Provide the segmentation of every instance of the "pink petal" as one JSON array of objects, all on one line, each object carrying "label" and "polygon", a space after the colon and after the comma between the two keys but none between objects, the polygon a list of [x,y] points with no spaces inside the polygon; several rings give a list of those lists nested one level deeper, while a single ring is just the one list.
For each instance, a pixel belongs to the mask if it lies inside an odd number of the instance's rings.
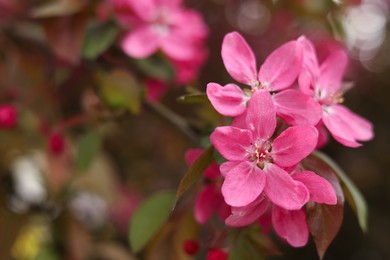
[{"label": "pink petal", "polygon": [[247,115],[246,110],[245,112],[235,117],[232,122],[231,125],[232,126],[239,128],[247,129],[245,128],[247,128],[246,123],[246,117]]},{"label": "pink petal", "polygon": [[188,149],[185,153],[184,157],[186,162],[188,165],[192,165],[203,152],[203,150],[198,148],[191,148],[193,149]]},{"label": "pink petal", "polygon": [[318,139],[317,145],[315,150],[323,148],[328,142],[329,140],[329,135],[324,126],[322,121],[321,121],[315,126],[319,134]]},{"label": "pink petal", "polygon": [[248,162],[229,162],[222,164],[221,169],[224,173],[225,178],[221,190],[227,204],[236,207],[240,207],[248,205],[252,202],[260,195],[263,190],[265,183],[265,173],[258,167],[252,163]]},{"label": "pink petal", "polygon": [[301,171],[291,176],[294,180],[302,182],[308,190],[310,194],[310,199],[318,203],[321,203],[333,205],[337,204],[337,199],[335,191],[333,187],[327,180],[311,171]]},{"label": "pink petal", "polygon": [[231,32],[225,36],[222,45],[222,52],[221,50],[222,57],[225,67],[230,75],[239,82],[250,86],[253,82],[257,81],[256,62],[255,57],[253,52],[242,36],[236,32]]},{"label": "pink petal", "polygon": [[267,210],[269,205],[268,200],[261,196],[260,197],[250,204],[246,206],[242,207],[232,207],[231,210],[231,215],[227,218],[225,220],[225,224],[229,226],[236,227],[240,227],[249,225],[253,223],[261,217]]},{"label": "pink petal", "polygon": [[317,144],[318,136],[318,131],[312,126],[295,126],[289,128],[281,133],[274,141],[272,145],[272,156],[274,163],[282,167],[289,167],[294,165],[298,163],[307,156],[313,151]]},{"label": "pink petal", "polygon": [[[176,9],[176,12],[172,12],[169,17],[172,25],[174,25],[175,29],[178,30],[181,35],[189,39],[191,42],[204,44],[203,43],[208,34],[208,28],[199,12],[187,9]],[[188,30],[188,24],[191,24],[191,30]]]},{"label": "pink petal", "polygon": [[344,106],[340,105],[334,105],[324,109],[323,117],[323,121],[325,125],[336,140],[346,146],[351,147],[357,147],[361,145],[356,141],[367,141],[372,139],[374,135],[373,131],[373,127],[371,123],[367,120],[354,113]]},{"label": "pink petal", "polygon": [[129,56],[135,58],[145,58],[151,55],[157,51],[158,45],[158,40],[153,32],[149,26],[142,26],[137,28],[136,28],[130,32],[122,39],[121,46],[124,52]]},{"label": "pink petal", "polygon": [[265,90],[256,90],[253,94],[249,103],[247,111],[246,124],[249,129],[254,133],[254,137],[255,139],[259,138],[264,140],[268,140],[273,134],[275,130],[276,126],[276,117],[275,106],[270,93]]},{"label": "pink petal", "polygon": [[210,138],[212,144],[225,159],[233,161],[241,161],[246,159],[247,153],[246,149],[251,146],[252,138],[251,132],[245,129],[240,129],[235,127],[227,126],[223,126],[221,127],[217,127],[211,135]]},{"label": "pink petal", "polygon": [[266,184],[264,188],[264,191],[268,198],[275,204],[283,208],[291,210],[296,210],[301,208],[309,199],[309,193],[306,187],[300,182],[293,180],[291,176],[287,172],[275,165],[270,163],[266,163],[264,170],[266,173]]},{"label": "pink petal", "polygon": [[182,0],[155,0],[155,1],[157,5],[161,5],[171,7],[175,7],[180,6],[180,5],[182,2]]},{"label": "pink petal", "polygon": [[[117,10],[123,9],[125,10],[130,8],[138,17],[145,21],[150,21],[151,19],[155,14],[157,10],[157,6],[154,0],[131,1],[117,0],[113,0],[114,4]],[[129,11],[128,16],[132,15]],[[124,16],[124,11],[121,12],[123,12],[122,16]]]},{"label": "pink petal", "polygon": [[165,53],[169,57],[176,60],[189,60],[194,58],[197,54],[198,48],[185,34],[183,35],[180,30],[174,29],[176,28],[171,28],[169,32],[165,35],[161,36],[160,42],[161,48]]},{"label": "pink petal", "polygon": [[306,222],[306,213],[302,210],[292,210],[294,211],[284,209],[276,206],[274,206],[272,210],[272,220],[273,226],[276,232],[279,236],[287,241],[291,246],[296,247],[301,247],[305,246],[308,241],[309,234],[308,229]]},{"label": "pink petal", "polygon": [[322,92],[321,97],[328,97],[336,93],[340,90],[342,78],[344,73],[347,66],[348,58],[345,52],[341,50],[339,50],[332,53],[321,65],[316,85],[317,88]]},{"label": "pink petal", "polygon": [[[196,149],[188,149],[185,154],[185,160],[188,165],[192,165],[199,157],[204,151],[203,149],[199,149],[195,148]],[[219,177],[220,177],[219,165],[218,164],[214,162],[204,171],[204,176],[209,179],[215,179]]]},{"label": "pink petal", "polygon": [[322,109],[321,105],[310,96],[296,90],[290,89],[279,92],[272,96],[275,104],[276,110],[277,115],[283,119],[287,124],[292,125],[316,125],[322,117]]},{"label": "pink petal", "polygon": [[206,91],[209,99],[215,109],[221,114],[227,116],[233,116],[231,117],[237,116],[243,113],[246,109],[246,103],[248,99],[245,95],[241,88],[234,84],[228,84],[224,87],[216,83],[208,83]]},{"label": "pink petal", "polygon": [[298,38],[298,42],[301,46],[303,53],[303,59],[302,70],[298,77],[299,86],[302,92],[311,96],[313,92],[312,87],[314,87],[317,80],[317,76],[319,72],[319,67],[316,52],[314,46],[306,37],[302,36]]},{"label": "pink petal", "polygon": [[290,41],[277,49],[270,54],[267,58],[264,63],[261,67],[259,73],[259,81],[263,84],[268,85],[268,89],[274,91],[281,90],[291,86],[297,77],[301,70],[302,62],[302,51],[297,41]]},{"label": "pink petal", "polygon": [[215,184],[210,184],[206,186],[199,192],[199,193],[196,199],[194,210],[195,219],[198,223],[203,224],[207,222],[207,221],[220,206],[221,203],[224,203],[223,198],[220,192],[216,186]]}]

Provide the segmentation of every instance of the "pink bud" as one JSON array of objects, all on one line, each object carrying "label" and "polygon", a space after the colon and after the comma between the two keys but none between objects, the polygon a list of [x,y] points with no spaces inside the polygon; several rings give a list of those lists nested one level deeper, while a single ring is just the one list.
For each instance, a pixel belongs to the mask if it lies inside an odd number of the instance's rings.
[{"label": "pink bud", "polygon": [[14,127],[17,121],[18,113],[17,108],[12,105],[4,104],[6,105],[0,105],[0,127],[8,129]]},{"label": "pink bud", "polygon": [[54,132],[50,134],[48,142],[49,142],[49,150],[52,154],[57,155],[61,154],[64,150],[65,146],[65,142],[64,138],[62,134],[57,132]]},{"label": "pink bud", "polygon": [[217,249],[212,249],[208,251],[206,260],[227,260],[228,257],[228,253],[223,250],[219,248],[215,248]]},{"label": "pink bud", "polygon": [[199,243],[195,240],[186,240],[183,244],[183,249],[187,254],[191,256],[196,255],[199,250]]}]

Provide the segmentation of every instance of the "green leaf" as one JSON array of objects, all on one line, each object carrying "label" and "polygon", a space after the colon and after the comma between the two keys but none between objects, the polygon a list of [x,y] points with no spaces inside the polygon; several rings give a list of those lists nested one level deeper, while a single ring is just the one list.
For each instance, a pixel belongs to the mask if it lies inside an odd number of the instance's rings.
[{"label": "green leaf", "polygon": [[206,93],[197,93],[193,94],[189,94],[181,96],[177,98],[177,101],[181,103],[208,103],[209,101],[207,96]]},{"label": "green leaf", "polygon": [[34,18],[45,18],[63,16],[68,16],[74,14],[78,12],[85,6],[86,2],[87,1],[73,0],[60,0],[56,1],[50,1],[44,4],[33,9],[32,8],[31,15]]},{"label": "green leaf", "polygon": [[344,172],[333,160],[323,153],[319,152],[315,152],[313,155],[323,161],[332,168],[335,173],[341,182],[341,186],[344,192],[347,201],[357,216],[360,226],[365,233],[367,230],[367,222],[368,214],[367,205],[365,200],[361,193],[355,185]]},{"label": "green leaf", "polygon": [[139,112],[141,104],[141,92],[140,87],[138,83],[132,75],[128,72],[124,70],[120,69],[116,69],[109,73],[101,72],[96,75],[96,78],[98,82],[100,94],[102,98],[109,107],[113,109],[123,108],[127,108],[131,112],[135,114]]},{"label": "green leaf", "polygon": [[170,63],[166,60],[159,56],[154,56],[144,59],[137,59],[133,60],[136,64],[140,70],[150,77],[164,81],[169,81],[173,79],[175,73],[174,69]]},{"label": "green leaf", "polygon": [[118,33],[118,28],[113,24],[108,23],[104,24],[94,24],[89,27],[86,33],[82,50],[82,57],[89,59],[95,59],[106,50],[107,50],[114,41]]},{"label": "green leaf", "polygon": [[95,132],[89,132],[84,135],[80,140],[76,159],[76,165],[79,170],[83,171],[87,170],[93,160],[97,154],[101,146],[101,138],[99,134]]},{"label": "green leaf", "polygon": [[173,203],[175,199],[175,192],[160,192],[145,200],[138,208],[134,213],[131,219],[129,236],[129,240],[131,247],[134,252],[138,252],[143,249],[150,240],[158,231],[166,221],[170,215]]},{"label": "green leaf", "polygon": [[203,173],[211,163],[215,161],[214,156],[214,148],[215,147],[211,146],[205,150],[192,165],[191,165],[182,179],[180,183],[176,194],[176,198],[174,206],[176,206],[176,204],[181,197],[184,193],[186,191],[195,183],[195,181],[199,179],[203,174]]}]

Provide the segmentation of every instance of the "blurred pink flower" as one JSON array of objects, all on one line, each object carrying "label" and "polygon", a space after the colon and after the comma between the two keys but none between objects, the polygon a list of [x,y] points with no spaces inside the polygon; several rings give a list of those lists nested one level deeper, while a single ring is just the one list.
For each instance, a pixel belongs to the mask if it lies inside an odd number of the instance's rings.
[{"label": "blurred pink flower", "polygon": [[145,85],[147,90],[146,97],[150,102],[155,102],[160,101],[163,96],[168,89],[168,85],[162,81],[153,79],[149,79],[146,81],[146,85]]},{"label": "blurred pink flower", "polygon": [[225,178],[222,187],[222,193],[227,204],[236,207],[246,206],[258,199],[263,193],[275,204],[285,209],[296,210],[301,208],[309,199],[309,193],[305,186],[301,183],[293,180],[285,168],[294,166],[312,152],[317,144],[318,132],[313,126],[296,126],[288,128],[272,141],[270,139],[274,133],[276,126],[276,117],[275,106],[270,93],[266,90],[261,89],[254,92],[248,106],[247,114],[245,119],[246,127],[240,128],[229,126],[217,127],[210,137],[211,142],[224,158],[229,160],[220,166],[220,171]]},{"label": "blurred pink flower", "polygon": [[222,86],[216,83],[209,83],[207,86],[207,94],[209,99],[216,110],[223,115],[228,116],[237,116],[244,113],[246,109],[246,105],[252,93],[261,89],[271,92],[279,92],[271,96],[275,105],[276,114],[283,119],[290,125],[314,125],[320,120],[321,114],[321,108],[311,97],[293,89],[287,89],[293,84],[301,70],[302,58],[302,51],[297,42],[293,41],[288,42],[277,49],[269,55],[257,74],[256,67],[256,60],[253,52],[242,36],[238,32],[233,32],[226,35],[223,41],[222,48],[222,57],[225,67],[230,75],[236,80],[241,83],[251,87],[251,91],[245,92],[235,84],[229,84]]},{"label": "blurred pink flower", "polygon": [[8,104],[4,104],[0,105],[0,127],[5,129],[9,129],[14,127],[16,125],[18,118],[18,111],[16,107],[12,105]]},{"label": "blurred pink flower", "polygon": [[357,147],[362,145],[357,141],[367,141],[372,139],[374,135],[372,123],[351,111],[346,107],[340,104],[344,101],[342,95],[348,89],[343,89],[342,78],[346,68],[348,60],[346,53],[341,49],[333,51],[324,61],[321,65],[319,65],[314,46],[306,37],[302,36],[298,40],[304,53],[304,59],[302,71],[299,76],[299,84],[301,91],[309,95],[313,96],[322,107],[322,121],[335,140],[348,147]]},{"label": "blurred pink flower", "polygon": [[198,12],[186,8],[182,6],[181,0],[112,0],[117,19],[124,25],[129,27],[129,31],[124,35],[121,45],[125,53],[131,57],[138,58],[145,58],[153,54],[160,49],[170,58],[177,60],[191,60],[197,55],[199,47],[204,41],[208,34],[208,30],[201,17]]},{"label": "blurred pink flower", "polygon": [[[207,222],[211,217],[216,212],[222,221],[230,214],[230,207],[225,202],[221,193],[221,186],[220,182],[222,177],[220,173],[218,164],[214,162],[204,171],[204,176],[209,183],[204,186],[198,194],[195,202],[194,213],[195,219],[198,223],[203,224]],[[201,149],[190,149],[185,153],[185,158],[188,165],[193,164],[198,157],[202,154],[203,150]]]}]

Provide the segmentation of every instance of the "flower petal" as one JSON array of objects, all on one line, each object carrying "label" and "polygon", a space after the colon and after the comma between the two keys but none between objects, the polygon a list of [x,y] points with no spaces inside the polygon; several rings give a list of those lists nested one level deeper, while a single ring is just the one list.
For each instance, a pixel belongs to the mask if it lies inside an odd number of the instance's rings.
[{"label": "flower petal", "polygon": [[129,56],[135,58],[145,58],[151,55],[157,51],[158,45],[158,39],[149,26],[145,25],[137,28],[133,30],[127,34],[125,36],[122,40],[121,45],[122,50]]},{"label": "flower petal", "polygon": [[298,41],[290,41],[280,47],[271,53],[267,58],[264,63],[261,67],[259,73],[259,80],[263,85],[267,85],[269,90],[274,91],[281,90],[291,86],[297,77],[301,70],[302,62],[302,50],[297,42]]},{"label": "flower petal", "polygon": [[314,47],[312,43],[304,36],[298,37],[298,42],[301,46],[303,53],[303,57],[302,70],[298,77],[299,86],[302,92],[309,95],[314,94],[312,89],[315,85],[319,71],[319,67],[316,52]]},{"label": "flower petal", "polygon": [[235,127],[227,126],[223,126],[221,127],[217,127],[211,135],[210,138],[211,142],[218,151],[225,159],[233,161],[241,161],[246,160],[247,154],[247,148],[251,146],[252,138],[251,132],[245,129],[240,129]]},{"label": "flower petal", "polygon": [[[192,165],[199,157],[203,152],[204,150],[196,148],[192,149],[188,149],[185,154],[185,160],[188,165]],[[215,179],[219,177],[220,177],[219,165],[215,162],[213,162],[204,172],[204,176],[209,179]]]},{"label": "flower petal", "polygon": [[309,199],[309,193],[306,187],[300,182],[293,180],[291,176],[287,172],[275,165],[268,162],[265,166],[264,170],[266,173],[266,184],[264,188],[264,191],[268,198],[275,204],[283,208],[291,210],[296,210],[301,208]]},{"label": "flower petal", "polygon": [[221,114],[227,116],[233,116],[231,117],[237,116],[243,113],[246,109],[246,103],[248,99],[245,95],[241,88],[234,84],[228,84],[224,87],[216,83],[208,83],[206,91],[208,97],[214,108]]},{"label": "flower petal", "polygon": [[272,145],[272,156],[274,163],[282,167],[289,167],[294,165],[298,163],[307,156],[313,151],[317,144],[318,138],[318,132],[315,127],[311,126],[295,126],[289,128],[281,133],[274,141]]},{"label": "flower petal", "polygon": [[197,45],[195,45],[187,35],[180,30],[175,28],[167,28],[168,32],[162,32],[162,35],[160,35],[160,46],[167,56],[173,59],[181,61],[186,60],[191,60],[197,55],[198,49]]},{"label": "flower petal", "polygon": [[305,246],[308,241],[309,234],[308,229],[306,222],[306,213],[302,210],[288,210],[281,208],[275,205],[272,210],[272,221],[275,231],[279,236],[287,241],[291,246],[296,247],[301,247]]},{"label": "flower petal", "polygon": [[322,203],[326,204],[333,205],[337,204],[337,199],[335,191],[333,187],[327,180],[322,177],[311,171],[303,171],[292,175],[293,179],[300,182],[304,184],[308,190],[310,194],[310,199],[318,203]]},{"label": "flower petal", "polygon": [[265,213],[268,208],[269,204],[268,200],[261,196],[260,197],[255,200],[255,201],[248,205],[243,207],[232,207],[231,210],[231,215],[227,218],[225,220],[225,224],[229,226],[236,227],[240,227],[249,225],[253,223],[257,220]]},{"label": "flower petal", "polygon": [[277,115],[283,119],[287,124],[292,125],[316,125],[322,117],[322,109],[321,105],[310,96],[303,93],[299,91],[291,89],[288,89],[275,94],[272,96],[274,101]]},{"label": "flower petal", "polygon": [[224,203],[222,195],[218,189],[215,184],[210,184],[206,186],[199,192],[197,197],[195,203],[194,211],[195,219],[198,223],[203,224],[207,222],[207,221],[220,206],[220,204]]},{"label": "flower petal", "polygon": [[365,119],[354,113],[344,106],[340,105],[334,105],[325,109],[324,110],[323,117],[322,119],[325,125],[328,129],[333,137],[339,142],[344,145],[350,147],[357,147],[361,145],[356,141],[367,141],[372,139],[374,135],[372,123]]},{"label": "flower petal", "polygon": [[275,130],[276,126],[276,115],[275,106],[270,93],[265,90],[256,90],[253,94],[249,103],[247,111],[246,124],[248,129],[250,129],[254,134],[255,139],[259,138],[264,140],[268,140],[273,134]]},{"label": "flower petal", "polygon": [[224,64],[228,72],[233,78],[239,82],[244,84],[249,85],[257,80],[256,62],[255,57],[253,52],[242,36],[237,32],[232,32],[227,34],[224,38],[222,45],[222,49],[221,53]]},{"label": "flower petal", "polygon": [[319,96],[323,97],[332,95],[336,93],[340,90],[342,78],[348,63],[348,58],[345,52],[341,50],[338,50],[329,55],[325,61],[321,65],[318,77],[316,87],[323,93]]},{"label": "flower petal", "polygon": [[248,162],[228,162],[221,165],[221,173],[223,170],[225,178],[222,187],[222,193],[227,204],[236,207],[240,207],[245,206],[249,204],[255,200],[262,192],[265,184],[265,173],[259,168],[252,163]]}]

